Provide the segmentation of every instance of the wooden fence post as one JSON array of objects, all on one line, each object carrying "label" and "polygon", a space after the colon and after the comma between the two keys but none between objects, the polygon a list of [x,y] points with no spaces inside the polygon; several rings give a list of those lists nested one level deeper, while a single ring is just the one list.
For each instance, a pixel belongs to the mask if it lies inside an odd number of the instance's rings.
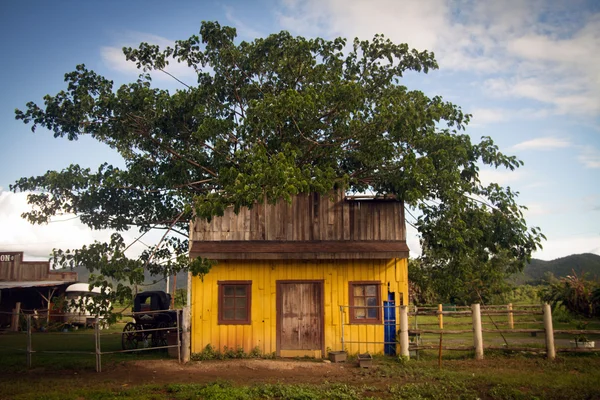
[{"label": "wooden fence post", "polygon": [[31,316],[29,313],[27,316],[27,367],[31,369],[32,363],[32,339]]},{"label": "wooden fence post", "polygon": [[178,362],[181,363],[182,361],[182,347],[181,336],[179,333],[181,329],[182,320],[182,316],[180,312],[178,310],[176,313],[176,317],[177,339],[177,343],[178,349],[177,347],[178,358]]},{"label": "wooden fence post", "polygon": [[15,302],[15,307],[12,312],[13,312],[11,320],[11,331],[17,332],[19,329],[20,312],[21,306],[21,302]]},{"label": "wooden fence post", "polygon": [[480,304],[472,304],[471,308],[472,308],[473,335],[475,351],[475,358],[478,360],[482,360],[484,357],[483,348],[482,329],[480,308]]},{"label": "wooden fence post", "polygon": [[543,308],[543,318],[545,333],[547,353],[547,358],[550,360],[554,360],[556,356],[556,352],[554,344],[554,335],[551,308],[548,303],[544,303]]},{"label": "wooden fence post", "polygon": [[400,306],[400,338],[401,356],[403,357],[410,358],[409,347],[408,321],[408,313],[407,306]]},{"label": "wooden fence post", "polygon": [[181,358],[184,363],[190,362],[191,344],[191,335],[190,331],[191,321],[190,306],[186,305],[183,309],[182,333],[181,354]]},{"label": "wooden fence post", "polygon": [[100,336],[99,332],[100,328],[100,321],[98,317],[98,316],[95,317],[94,330],[95,342],[96,364],[96,372],[101,372],[101,351]]},{"label": "wooden fence post", "polygon": [[508,309],[508,321],[509,329],[514,329],[514,323],[513,308],[513,304],[511,303],[509,303],[507,307]]},{"label": "wooden fence post", "polygon": [[443,304],[438,304],[438,310],[439,328],[442,329],[443,329]]}]

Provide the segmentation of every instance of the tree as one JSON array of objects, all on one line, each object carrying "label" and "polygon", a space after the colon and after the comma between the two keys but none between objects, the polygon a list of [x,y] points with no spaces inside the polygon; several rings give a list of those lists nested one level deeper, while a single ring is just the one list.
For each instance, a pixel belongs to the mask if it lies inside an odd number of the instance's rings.
[{"label": "tree", "polygon": [[[144,267],[159,275],[190,267],[195,272],[206,272],[210,265],[204,260],[187,261],[187,226],[194,213],[203,217],[221,215],[227,206],[251,207],[255,201],[289,199],[297,193],[326,192],[334,188],[394,195],[422,213],[414,222],[422,237],[423,265],[443,275],[454,274],[458,270],[473,271],[482,266],[495,271],[499,255],[513,269],[520,269],[540,244],[541,232],[527,227],[513,191],[494,184],[483,186],[478,177],[479,164],[515,169],[523,164],[514,157],[503,155],[489,137],[474,144],[464,130],[470,118],[456,105],[403,86],[400,81],[407,71],[427,72],[438,67],[432,52],[410,50],[407,44],[395,44],[378,34],[372,41],[356,40],[346,48],[346,39],[307,39],[282,32],[248,42],[235,43],[235,29],[204,21],[198,34],[164,49],[143,42],[137,49],[124,48],[124,55],[142,71],[138,80],[115,89],[112,82],[81,65],[64,77],[68,87],[54,96],[45,95],[43,107],[30,101],[24,111],[16,110],[16,119],[49,129],[57,137],[75,140],[81,135],[90,136],[118,151],[125,161],[126,169],[104,164],[94,171],[75,165],[37,177],[19,179],[11,188],[15,191],[35,191],[28,197],[33,209],[24,216],[34,223],[44,223],[58,213],[73,212],[90,228],[115,230],[110,243],[97,243],[69,253],[57,250],[55,260],[59,265],[82,264],[100,272],[101,276],[140,282]],[[150,71],[163,71],[170,62],[185,63],[197,73],[197,84],[183,84],[175,93],[152,87]],[[133,227],[141,230],[162,229],[167,232],[163,241],[137,259],[127,259],[121,232]]]},{"label": "tree", "polygon": [[564,306],[566,310],[575,315],[586,317],[600,316],[600,283],[593,280],[587,279],[585,273],[578,276],[573,269],[572,275],[548,281],[548,285],[540,291],[540,296],[542,300],[551,304],[554,309],[558,305]]}]

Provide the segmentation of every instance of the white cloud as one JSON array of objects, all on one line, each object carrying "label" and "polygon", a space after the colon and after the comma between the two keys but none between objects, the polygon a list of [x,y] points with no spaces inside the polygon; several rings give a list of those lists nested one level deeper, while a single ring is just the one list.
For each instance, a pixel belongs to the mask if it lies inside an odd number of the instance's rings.
[{"label": "white cloud", "polygon": [[[515,71],[512,76],[488,79],[485,85],[491,94],[531,99],[544,103],[553,105],[559,114],[573,114],[596,115],[600,112],[600,73],[597,67],[600,63],[600,14],[590,14],[577,26],[569,26],[567,18],[551,26],[538,21],[532,24],[530,28],[522,27],[520,34],[509,36],[504,45],[504,56],[514,61]],[[537,15],[543,15],[543,10]]]},{"label": "white cloud", "polygon": [[495,123],[504,121],[508,119],[510,114],[507,109],[497,108],[476,108],[469,112],[473,115],[471,124],[472,126],[486,125],[491,123]]},{"label": "white cloud", "polygon": [[552,183],[547,181],[534,181],[536,182],[531,182],[524,185],[523,186],[524,189],[536,189],[540,188],[547,187],[550,185],[552,185]]},{"label": "white cloud", "polygon": [[473,115],[470,126],[474,127],[517,120],[524,120],[537,119],[547,117],[549,110],[545,109],[541,109],[521,108],[517,109],[501,108],[474,108],[473,110],[469,110],[469,113]]},{"label": "white cloud", "polygon": [[[54,248],[69,249],[80,248],[84,245],[93,243],[95,240],[108,242],[111,232],[107,231],[93,231],[81,223],[72,215],[65,215],[53,218],[53,222],[43,225],[33,225],[21,217],[22,213],[31,209],[27,202],[27,193],[15,193],[2,191],[0,187],[0,249],[7,251],[22,251],[30,258],[47,258]],[[142,244],[136,243],[128,252],[129,256],[137,256],[143,249]],[[133,241],[135,232],[122,233],[126,241]]]},{"label": "white cloud", "polygon": [[576,145],[565,139],[561,139],[554,137],[543,137],[525,141],[512,146],[512,149],[517,150],[523,150],[544,151],[571,148],[577,149],[578,153],[577,160],[587,168],[600,168],[600,151],[596,148],[590,145]]},{"label": "white cloud", "polygon": [[597,95],[600,85],[596,85],[588,79],[584,79],[580,76],[572,77],[570,72],[559,73],[550,67],[545,73],[527,77],[519,75],[503,78],[491,78],[484,81],[482,87],[491,97],[509,97],[531,99],[554,107],[554,114],[594,115],[600,113],[600,99]]},{"label": "white cloud", "polygon": [[581,152],[578,157],[578,159],[585,167],[590,168],[600,168],[600,151],[592,146],[581,146]]},{"label": "white cloud", "polygon": [[594,211],[600,211],[600,195],[598,194],[595,194],[591,195],[585,196],[581,199],[584,205],[584,208]]},{"label": "white cloud", "polygon": [[552,150],[569,147],[572,145],[568,140],[560,139],[552,137],[543,137],[539,138],[533,139],[519,143],[513,146],[513,149],[518,150]]},{"label": "white cloud", "polygon": [[[550,106],[559,114],[596,115],[600,112],[600,51],[600,15],[566,1],[549,2],[544,0],[481,1],[465,0],[406,1],[384,0],[375,3],[358,0],[324,0],[296,1],[283,1],[279,14],[279,23],[285,28],[302,35],[331,37],[336,36],[369,39],[376,33],[383,33],[395,42],[406,42],[412,47],[434,51],[442,69],[446,71],[468,71],[483,75],[486,80],[482,87],[489,95],[531,99]],[[495,122],[496,115],[487,115]]]},{"label": "white cloud", "polygon": [[[119,45],[102,47],[100,50],[100,56],[107,67],[111,69],[124,74],[137,76],[144,71],[137,68],[134,62],[127,61],[122,50],[123,47],[129,47],[136,48],[141,42],[158,45],[162,51],[167,47],[174,47],[175,42],[160,36],[137,32],[127,32],[118,39]],[[197,75],[193,69],[186,64],[178,63],[174,60],[170,59],[169,64],[164,70],[168,72],[179,79],[189,84],[195,83]],[[163,72],[157,71],[151,71],[152,79],[172,82],[173,78]]]},{"label": "white cloud", "polygon": [[524,212],[525,217],[528,218],[535,216],[551,215],[550,214],[554,215],[561,210],[560,208],[554,209],[550,208],[546,205],[539,203],[529,203],[525,205],[528,208]]},{"label": "white cloud", "polygon": [[479,171],[479,178],[483,185],[487,185],[491,183],[496,183],[502,186],[506,186],[508,184],[520,181],[522,181],[525,176],[524,172],[520,170],[511,171],[509,170],[500,170],[496,169],[484,168]]},{"label": "white cloud", "polygon": [[425,2],[385,0],[378,1],[376,6],[371,2],[352,0],[311,0],[307,1],[284,1],[284,7],[279,14],[279,22],[284,28],[299,34],[312,36],[323,35],[328,37],[341,36],[351,39],[357,37],[363,39],[372,38],[374,34],[383,32],[394,41],[409,43],[413,47],[422,50],[436,48],[440,37],[438,33],[441,27],[445,26],[449,8],[447,2],[443,0],[433,0]]},{"label": "white cloud", "polygon": [[600,233],[593,236],[567,237],[549,237],[548,240],[543,243],[543,249],[538,251],[533,254],[533,257],[544,260],[553,260],[571,254],[592,253],[600,255]]},{"label": "white cloud", "polygon": [[256,38],[265,36],[265,34],[251,27],[238,18],[234,14],[234,8],[229,6],[225,6],[225,15],[228,21],[232,23],[235,27],[237,33],[239,37],[244,37],[248,40],[253,40]]},{"label": "white cloud", "polygon": [[124,55],[122,49],[117,47],[101,47],[101,57],[106,66],[118,72],[126,74],[134,74],[138,75],[143,72],[139,70],[134,63],[126,60]]}]

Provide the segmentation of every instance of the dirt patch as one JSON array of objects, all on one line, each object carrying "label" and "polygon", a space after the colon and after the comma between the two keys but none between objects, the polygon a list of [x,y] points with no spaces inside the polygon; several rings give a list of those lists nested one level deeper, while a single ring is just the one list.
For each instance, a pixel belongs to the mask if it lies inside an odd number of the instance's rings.
[{"label": "dirt patch", "polygon": [[170,360],[157,360],[153,361],[139,361],[122,363],[112,370],[101,373],[104,378],[134,385],[144,383],[167,383],[171,382],[186,383],[205,383],[217,380],[225,380],[240,384],[267,383],[321,383],[325,381],[345,381],[355,374],[351,369],[359,369],[353,364],[330,364],[318,362],[275,360],[233,360],[192,362],[184,365]]},{"label": "dirt patch", "polygon": [[[80,371],[60,371],[40,369],[34,369],[16,374],[4,373],[0,380],[23,379],[30,381],[52,381],[53,385],[60,386],[61,380],[86,382],[87,387],[93,382],[105,387],[129,387],[146,384],[191,383],[201,384],[219,381],[228,381],[236,385],[250,385],[263,383],[310,384],[334,383],[333,382],[360,384],[371,374],[378,370],[376,366],[367,371],[358,367],[355,362],[341,363],[336,364],[317,361],[275,360],[223,360],[192,362],[183,365],[173,360],[136,360],[103,365],[100,374],[90,370]],[[378,384],[370,379],[369,385]],[[381,381],[382,386],[386,383]]]}]

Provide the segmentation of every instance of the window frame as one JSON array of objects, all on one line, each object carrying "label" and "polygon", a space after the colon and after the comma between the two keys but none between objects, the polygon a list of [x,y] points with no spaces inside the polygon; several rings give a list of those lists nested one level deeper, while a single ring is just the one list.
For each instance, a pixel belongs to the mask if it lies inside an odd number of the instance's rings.
[{"label": "window frame", "polygon": [[[381,291],[382,283],[379,281],[349,281],[348,285],[349,291],[350,324],[381,324],[383,320],[382,305],[382,298]],[[377,314],[376,318],[356,318],[355,311],[360,308],[364,308],[366,312],[368,310],[368,306],[355,306],[354,286],[365,286],[368,285],[376,285],[377,305]],[[368,317],[368,312],[366,314]]]},{"label": "window frame", "polygon": [[[243,281],[238,280],[234,281],[218,281],[218,320],[218,325],[251,325],[251,311],[252,289],[252,281]],[[231,320],[223,318],[224,302],[224,290],[226,286],[246,286],[246,318],[242,320]],[[235,306],[234,308],[234,317],[235,315]]]}]

